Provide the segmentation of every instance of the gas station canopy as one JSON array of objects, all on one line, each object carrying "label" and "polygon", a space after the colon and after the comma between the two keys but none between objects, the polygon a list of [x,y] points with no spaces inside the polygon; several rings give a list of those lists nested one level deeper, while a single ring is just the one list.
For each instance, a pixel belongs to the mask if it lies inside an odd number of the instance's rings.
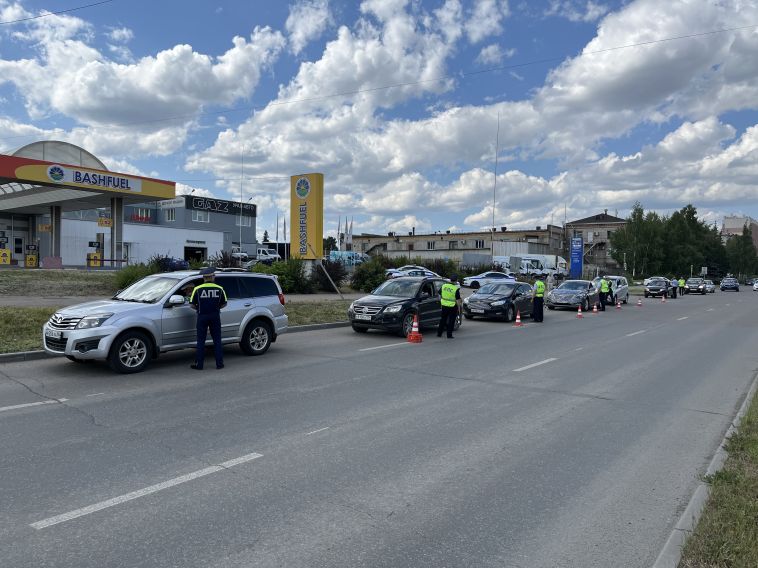
[{"label": "gas station canopy", "polygon": [[123,204],[134,204],[175,198],[175,182],[124,174],[108,171],[101,161],[85,150],[69,143],[54,141],[44,141],[27,145],[10,155],[0,154],[0,211],[32,215],[43,215],[49,213],[51,207],[59,207],[63,211],[93,209],[110,207],[114,198],[121,198]]}]

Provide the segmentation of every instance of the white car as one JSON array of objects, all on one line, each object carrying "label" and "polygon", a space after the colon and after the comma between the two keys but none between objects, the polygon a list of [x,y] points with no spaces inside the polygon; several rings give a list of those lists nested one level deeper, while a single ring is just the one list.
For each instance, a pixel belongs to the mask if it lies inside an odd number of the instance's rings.
[{"label": "white car", "polygon": [[758,281],[756,281],[753,285],[753,291],[758,291]]},{"label": "white car", "polygon": [[407,276],[423,277],[436,278],[440,278],[440,275],[430,270],[423,268],[414,268],[410,269],[404,269],[406,270],[397,269],[388,271],[388,278],[395,278]]},{"label": "white car", "polygon": [[463,286],[477,289],[486,284],[510,281],[515,281],[515,276],[511,273],[507,273],[495,271],[488,271],[477,275],[463,278]]}]

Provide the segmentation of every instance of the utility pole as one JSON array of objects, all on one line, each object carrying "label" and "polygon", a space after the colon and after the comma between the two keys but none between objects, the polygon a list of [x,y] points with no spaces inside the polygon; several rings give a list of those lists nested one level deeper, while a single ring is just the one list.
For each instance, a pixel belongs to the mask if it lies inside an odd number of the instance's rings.
[{"label": "utility pole", "polygon": [[498,111],[497,119],[496,144],[494,170],[493,195],[491,235],[491,256],[494,257],[494,245],[495,219],[496,197],[497,173],[498,165],[499,143],[499,127],[500,115]]}]

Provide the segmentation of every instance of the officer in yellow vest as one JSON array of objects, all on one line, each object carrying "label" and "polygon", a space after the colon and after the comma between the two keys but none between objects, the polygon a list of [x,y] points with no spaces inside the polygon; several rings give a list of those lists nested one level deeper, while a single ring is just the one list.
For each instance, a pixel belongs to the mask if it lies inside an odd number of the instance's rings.
[{"label": "officer in yellow vest", "polygon": [[447,338],[453,338],[453,333],[455,322],[460,310],[461,303],[460,288],[457,283],[458,278],[456,274],[451,274],[450,281],[443,284],[441,291],[441,316],[437,332],[437,337],[441,337],[444,329],[447,333]]},{"label": "officer in yellow vest", "polygon": [[197,325],[196,361],[190,367],[196,370],[203,370],[206,338],[209,328],[214,345],[216,368],[220,369],[224,368],[223,357],[223,348],[221,340],[221,329],[220,310],[227,305],[227,297],[223,288],[214,282],[214,268],[205,268],[199,273],[203,275],[203,283],[195,287],[191,294],[190,305],[198,312]]},{"label": "officer in yellow vest", "polygon": [[605,307],[608,294],[610,290],[610,283],[604,275],[600,281],[599,301],[600,305],[600,311],[605,311]]},{"label": "officer in yellow vest", "polygon": [[678,281],[679,293],[680,296],[683,296],[685,293],[685,279],[681,277]]},{"label": "officer in yellow vest", "polygon": [[534,287],[533,297],[532,320],[535,322],[544,322],[544,296],[546,287],[540,276],[538,276],[535,282]]}]

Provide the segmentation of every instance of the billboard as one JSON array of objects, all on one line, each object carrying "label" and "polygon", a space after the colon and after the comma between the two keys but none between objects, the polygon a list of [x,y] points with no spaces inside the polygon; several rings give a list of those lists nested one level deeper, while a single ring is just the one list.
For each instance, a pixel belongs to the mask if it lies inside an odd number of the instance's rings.
[{"label": "billboard", "polygon": [[292,257],[312,260],[323,258],[323,182],[324,176],[320,173],[307,174],[291,176],[290,239],[290,249]]},{"label": "billboard", "polygon": [[582,279],[583,263],[583,241],[582,237],[571,237],[570,260],[570,277],[573,279]]}]

